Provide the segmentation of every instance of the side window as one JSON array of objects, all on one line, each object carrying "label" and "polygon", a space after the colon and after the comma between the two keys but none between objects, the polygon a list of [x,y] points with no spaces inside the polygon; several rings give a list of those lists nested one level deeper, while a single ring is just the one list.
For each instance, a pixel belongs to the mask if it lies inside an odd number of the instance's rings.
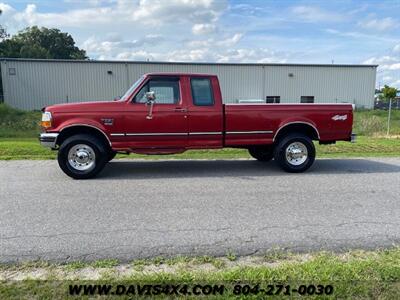
[{"label": "side window", "polygon": [[191,87],[193,102],[194,105],[199,106],[210,106],[214,105],[214,102],[212,89],[210,79],[206,78],[192,78],[191,81]]},{"label": "side window", "polygon": [[134,99],[134,102],[137,103],[145,103],[147,101],[145,95],[145,93],[149,91],[149,83],[145,84],[136,95]]},{"label": "side window", "polygon": [[179,80],[154,79],[146,83],[137,94],[134,100],[135,103],[146,103],[147,99],[146,98],[146,92],[154,91],[156,98],[155,103],[160,104],[174,104],[178,103],[180,98],[179,87]]}]

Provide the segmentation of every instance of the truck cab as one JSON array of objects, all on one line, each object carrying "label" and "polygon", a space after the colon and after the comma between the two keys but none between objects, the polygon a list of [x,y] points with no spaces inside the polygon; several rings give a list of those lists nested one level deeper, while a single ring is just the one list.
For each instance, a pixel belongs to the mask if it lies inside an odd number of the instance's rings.
[{"label": "truck cab", "polygon": [[[126,107],[123,113],[124,132],[111,133],[112,140],[115,142],[115,146],[123,149],[127,147],[136,153],[156,154],[177,153],[193,148],[221,148],[223,144],[222,134],[223,130],[223,106],[217,77],[209,75],[183,76],[176,76],[172,74],[147,74],[135,93],[126,98]],[[154,99],[148,100],[149,93],[153,94]]]}]

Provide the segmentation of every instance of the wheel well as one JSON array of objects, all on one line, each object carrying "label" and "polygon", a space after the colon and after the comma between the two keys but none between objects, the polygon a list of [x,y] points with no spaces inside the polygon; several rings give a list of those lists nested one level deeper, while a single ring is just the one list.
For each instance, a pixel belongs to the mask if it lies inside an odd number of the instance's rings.
[{"label": "wheel well", "polygon": [[71,136],[78,134],[87,134],[93,136],[97,138],[104,143],[105,146],[110,148],[111,150],[110,142],[103,132],[98,129],[96,129],[93,127],[86,126],[82,125],[83,126],[74,126],[68,127],[62,130],[57,138],[56,144],[59,146],[68,138]]},{"label": "wheel well", "polygon": [[277,134],[274,138],[274,142],[278,141],[280,139],[288,134],[296,132],[297,133],[301,133],[309,137],[313,140],[319,140],[319,134],[315,127],[305,123],[294,123],[285,126],[278,130]]}]

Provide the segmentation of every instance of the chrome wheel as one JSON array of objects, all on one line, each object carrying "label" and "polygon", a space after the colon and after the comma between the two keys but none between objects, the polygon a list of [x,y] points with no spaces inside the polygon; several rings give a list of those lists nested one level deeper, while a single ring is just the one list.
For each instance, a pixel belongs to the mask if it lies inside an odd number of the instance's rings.
[{"label": "chrome wheel", "polygon": [[94,151],[93,148],[85,144],[79,144],[72,146],[68,153],[68,162],[70,166],[76,170],[81,171],[86,171],[86,172],[90,171],[95,167],[96,163],[96,156]]},{"label": "chrome wheel", "polygon": [[302,164],[307,160],[308,156],[308,152],[307,148],[303,143],[299,142],[293,142],[287,146],[285,153],[287,162],[292,165],[297,166],[301,165]]}]

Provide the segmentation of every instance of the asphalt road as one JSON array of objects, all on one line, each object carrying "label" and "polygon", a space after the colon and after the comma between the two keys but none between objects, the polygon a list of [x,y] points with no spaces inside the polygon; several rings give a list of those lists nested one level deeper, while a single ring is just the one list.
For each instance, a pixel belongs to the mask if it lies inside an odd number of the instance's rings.
[{"label": "asphalt road", "polygon": [[318,159],[310,171],[303,174],[287,174],[278,169],[274,163],[263,164],[252,160],[196,161],[111,161],[98,179],[82,181],[73,180],[63,174],[55,161],[0,161],[0,262],[9,262],[37,259],[56,261],[89,260],[108,258],[117,258],[123,261],[138,258],[184,254],[195,255],[225,255],[229,250],[239,255],[262,254],[265,250],[278,247],[295,251],[305,251],[322,249],[341,250],[352,248],[367,248],[388,247],[400,243],[400,158],[381,159]]}]

